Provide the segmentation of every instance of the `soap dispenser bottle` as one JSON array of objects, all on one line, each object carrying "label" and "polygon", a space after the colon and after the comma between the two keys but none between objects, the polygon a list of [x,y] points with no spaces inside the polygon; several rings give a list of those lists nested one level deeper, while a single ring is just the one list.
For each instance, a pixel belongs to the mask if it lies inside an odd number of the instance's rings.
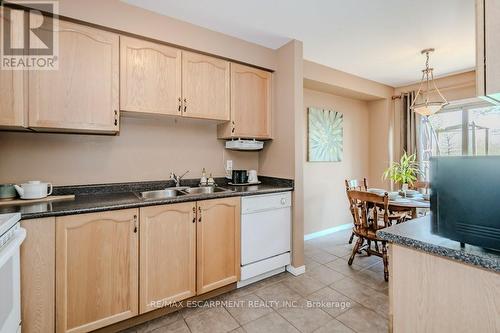
[{"label": "soap dispenser bottle", "polygon": [[206,171],[204,167],[202,170],[202,175],[200,181],[200,185],[203,186],[207,184]]},{"label": "soap dispenser bottle", "polygon": [[208,179],[207,184],[210,186],[215,186],[215,182],[212,176],[212,175],[211,173]]}]

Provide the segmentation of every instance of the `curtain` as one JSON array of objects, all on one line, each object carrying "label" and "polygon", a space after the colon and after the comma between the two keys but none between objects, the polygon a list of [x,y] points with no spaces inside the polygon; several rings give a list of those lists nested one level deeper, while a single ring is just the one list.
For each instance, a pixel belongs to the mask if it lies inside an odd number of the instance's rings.
[{"label": "curtain", "polygon": [[401,120],[401,147],[402,149],[401,154],[405,151],[409,154],[416,154],[417,158],[421,155],[420,140],[421,116],[412,111],[410,107],[414,100],[415,96],[415,92],[413,90],[412,92],[404,93],[402,95],[402,113],[400,118]]},{"label": "curtain", "polygon": [[424,117],[412,111],[410,107],[414,100],[416,92],[412,91],[407,93],[402,93],[401,128],[401,155],[405,151],[409,154],[416,154],[420,167],[422,173],[419,178],[422,180],[428,180],[429,176],[430,158],[432,155],[433,140],[432,127],[427,117]]}]

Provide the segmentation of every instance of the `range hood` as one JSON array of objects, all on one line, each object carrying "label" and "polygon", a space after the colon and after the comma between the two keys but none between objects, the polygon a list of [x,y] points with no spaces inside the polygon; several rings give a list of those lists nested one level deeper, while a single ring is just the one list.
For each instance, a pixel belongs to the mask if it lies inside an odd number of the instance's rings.
[{"label": "range hood", "polygon": [[263,141],[252,140],[234,139],[235,140],[226,141],[225,146],[226,149],[244,151],[255,151],[263,149],[264,143]]}]

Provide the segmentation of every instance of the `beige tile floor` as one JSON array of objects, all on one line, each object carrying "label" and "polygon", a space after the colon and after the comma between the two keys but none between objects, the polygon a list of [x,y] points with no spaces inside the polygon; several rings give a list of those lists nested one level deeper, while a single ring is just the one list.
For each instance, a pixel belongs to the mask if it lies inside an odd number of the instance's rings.
[{"label": "beige tile floor", "polygon": [[346,243],[351,232],[347,230],[305,242],[306,273],[296,277],[288,273],[283,273],[251,285],[220,296],[215,299],[218,303],[196,308],[186,308],[180,311],[127,330],[128,333],[141,333],[145,332],[164,333],[170,332],[185,333],[263,332],[267,333],[282,332],[368,332],[372,333],[388,331],[388,285],[383,278],[383,266],[380,258],[373,256],[358,256],[351,267],[346,264],[352,246]]}]

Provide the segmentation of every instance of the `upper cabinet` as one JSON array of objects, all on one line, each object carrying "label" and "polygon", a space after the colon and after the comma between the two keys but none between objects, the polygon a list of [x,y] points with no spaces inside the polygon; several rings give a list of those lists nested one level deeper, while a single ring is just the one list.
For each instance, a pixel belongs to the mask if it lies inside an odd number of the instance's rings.
[{"label": "upper cabinet", "polygon": [[29,127],[41,131],[93,132],[104,133],[114,133],[119,131],[119,38],[116,34],[82,25],[60,20],[58,29],[59,43],[58,70],[29,70]]},{"label": "upper cabinet", "polygon": [[120,36],[120,109],[126,111],[173,115],[181,115],[181,50],[163,45],[129,37]]},{"label": "upper cabinet", "polygon": [[476,60],[477,92],[478,96],[486,96],[500,102],[500,28],[500,1],[496,0],[476,0],[476,49],[477,53]]},{"label": "upper cabinet", "polygon": [[[14,70],[0,69],[0,128],[11,129],[21,129],[27,127],[27,89],[24,89],[24,86],[27,82],[25,73],[21,70]],[[22,38],[21,33],[22,32],[15,29],[11,29],[11,40]],[[2,25],[7,18],[3,17],[0,17],[0,22]],[[3,11],[8,11],[8,8],[4,8]]]},{"label": "upper cabinet", "polygon": [[25,83],[25,73],[20,70],[0,70],[0,128],[13,129],[19,128],[21,129],[27,127],[27,112],[25,94],[26,90],[23,88]]},{"label": "upper cabinet", "polygon": [[183,115],[189,117],[220,120],[230,120],[230,75],[229,62],[219,59],[199,54],[188,52],[183,52],[182,56],[183,60],[182,77],[183,109]]},{"label": "upper cabinet", "polygon": [[144,41],[139,39],[122,36],[120,44],[121,55],[120,64],[120,84],[121,90],[120,109],[125,111],[184,116],[194,118],[221,120],[229,120],[230,114],[230,79],[229,62],[220,59],[181,50],[160,44]]},{"label": "upper cabinet", "polygon": [[[262,70],[197,53],[182,50],[162,44],[126,36],[81,24],[60,20],[57,25],[44,25],[40,29],[58,36],[57,70],[40,70],[36,69],[14,71],[0,70],[0,129],[32,129],[36,131],[80,133],[115,134],[120,130],[120,110],[137,113],[169,115],[218,121],[218,139],[243,138],[272,139],[272,73]],[[12,29],[12,38],[21,38],[22,32]]]},{"label": "upper cabinet", "polygon": [[231,122],[218,125],[218,137],[225,139],[237,137],[242,138],[271,139],[272,137],[271,129],[272,125],[271,113],[272,105],[272,73],[251,67],[232,63],[231,66]]}]

